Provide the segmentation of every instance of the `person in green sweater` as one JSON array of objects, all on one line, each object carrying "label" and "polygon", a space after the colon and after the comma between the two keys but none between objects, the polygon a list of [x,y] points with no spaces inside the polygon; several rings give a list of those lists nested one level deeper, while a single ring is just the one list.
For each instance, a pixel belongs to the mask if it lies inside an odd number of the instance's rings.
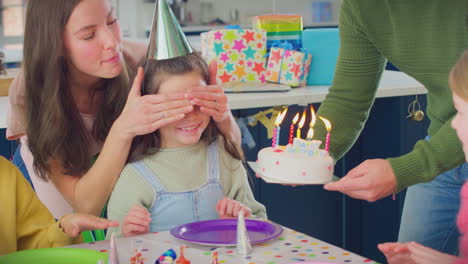
[{"label": "person in green sweater", "polygon": [[[404,72],[413,77],[426,87],[428,100],[427,113],[431,122],[426,140],[418,141],[411,152],[399,157],[367,160],[352,170],[339,181],[325,185],[325,189],[332,191],[339,191],[352,197],[372,202],[400,191],[408,187],[403,213],[399,236],[399,242],[415,241],[435,249],[448,253],[455,254],[457,250],[458,233],[455,219],[459,206],[459,191],[468,175],[461,144],[450,124],[456,112],[451,99],[451,92],[448,86],[448,73],[468,44],[468,1],[464,0],[445,1],[437,0],[398,0],[386,1],[364,0],[344,0],[341,9],[339,26],[341,43],[333,84],[317,115],[326,116],[334,125],[334,140],[330,151],[336,160],[340,159],[351,147],[361,132],[375,98],[376,90],[387,60]],[[319,126],[316,130],[317,137],[325,138],[326,130]]]},{"label": "person in green sweater", "polygon": [[2,217],[0,219],[0,256],[22,250],[53,247],[60,247],[82,242],[79,233],[86,230],[101,229],[118,226],[118,222],[100,218],[91,215],[75,213],[62,216],[57,222],[44,204],[40,201],[32,188],[17,168],[3,157],[0,155],[0,196]]},{"label": "person in green sweater", "polygon": [[[216,116],[210,117],[207,111],[222,107],[227,104],[216,101],[220,99],[213,99],[208,107],[199,105],[199,99],[195,98],[189,100],[194,104],[194,109],[178,122],[161,127],[157,132],[134,138],[130,154],[130,162],[124,168],[112,192],[108,206],[108,217],[121,221],[122,229],[110,228],[107,236],[114,232],[118,235],[128,236],[152,232],[165,231],[179,225],[197,221],[237,217],[239,212],[243,210],[246,217],[253,215],[262,218],[266,218],[266,211],[264,206],[255,200],[249,185],[246,171],[242,163],[243,153],[234,142],[222,135],[214,124]],[[193,88],[208,83],[209,77],[207,64],[199,55],[192,53],[187,55],[165,60],[150,60],[145,67],[144,94],[155,94],[166,95],[171,93],[188,92]]]}]

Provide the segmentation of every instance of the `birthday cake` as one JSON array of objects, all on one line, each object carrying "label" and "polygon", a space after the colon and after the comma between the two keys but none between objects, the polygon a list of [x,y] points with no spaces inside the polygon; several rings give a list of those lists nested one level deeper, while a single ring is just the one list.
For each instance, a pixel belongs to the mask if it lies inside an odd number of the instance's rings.
[{"label": "birthday cake", "polygon": [[259,176],[264,177],[268,180],[272,180],[279,183],[316,184],[326,183],[332,180],[334,168],[334,161],[327,151],[319,148],[321,141],[317,140],[309,141],[295,138],[293,143],[286,146],[281,146],[269,147],[261,149],[258,154],[257,167]]}]

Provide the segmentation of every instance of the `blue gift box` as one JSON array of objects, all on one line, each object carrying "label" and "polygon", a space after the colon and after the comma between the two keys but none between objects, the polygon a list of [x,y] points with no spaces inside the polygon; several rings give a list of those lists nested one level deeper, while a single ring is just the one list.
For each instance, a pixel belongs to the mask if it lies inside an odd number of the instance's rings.
[{"label": "blue gift box", "polygon": [[339,47],[339,35],[338,28],[320,28],[316,29],[308,29],[303,31],[302,40],[302,47],[314,56],[313,57],[307,82],[307,85],[331,85],[333,79]]}]

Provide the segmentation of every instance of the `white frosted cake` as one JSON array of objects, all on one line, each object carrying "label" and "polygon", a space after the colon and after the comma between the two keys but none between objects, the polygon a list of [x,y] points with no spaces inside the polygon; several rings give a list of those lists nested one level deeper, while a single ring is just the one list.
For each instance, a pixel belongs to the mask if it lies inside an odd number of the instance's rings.
[{"label": "white frosted cake", "polygon": [[304,184],[318,184],[330,182],[332,180],[334,168],[334,160],[326,150],[318,149],[322,141],[316,140],[308,141],[296,138],[292,144],[285,146],[268,147],[260,150],[258,154],[257,166],[257,173],[266,178],[277,182]]}]

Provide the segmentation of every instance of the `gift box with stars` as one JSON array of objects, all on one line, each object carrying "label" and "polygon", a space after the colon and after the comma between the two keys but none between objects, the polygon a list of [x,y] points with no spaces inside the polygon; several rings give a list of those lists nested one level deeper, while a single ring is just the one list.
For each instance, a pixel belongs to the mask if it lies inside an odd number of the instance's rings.
[{"label": "gift box with stars", "polygon": [[267,65],[266,80],[270,82],[285,84],[295,87],[304,86],[306,85],[311,63],[312,59],[312,55],[305,52],[284,49],[282,48],[275,47],[271,48]]},{"label": "gift box with stars", "polygon": [[246,82],[252,81],[255,82],[265,82],[265,76],[266,32],[261,30],[239,29],[221,29],[214,30],[201,34],[202,48],[202,56],[209,62],[216,60],[218,65],[217,78],[217,83],[221,83],[237,81]]}]

